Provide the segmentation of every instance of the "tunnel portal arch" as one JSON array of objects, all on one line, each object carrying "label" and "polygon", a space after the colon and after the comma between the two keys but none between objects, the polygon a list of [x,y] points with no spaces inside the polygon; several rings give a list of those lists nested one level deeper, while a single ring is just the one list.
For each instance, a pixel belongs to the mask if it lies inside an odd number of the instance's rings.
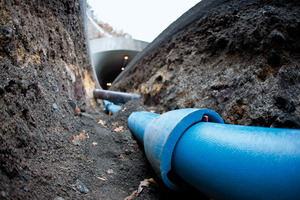
[{"label": "tunnel portal arch", "polygon": [[148,43],[143,41],[131,39],[132,38],[101,38],[99,39],[90,40],[90,46],[92,57],[92,62],[94,70],[99,86],[104,89],[109,89],[110,85],[114,80],[125,68],[128,63],[141,51],[146,47]]}]

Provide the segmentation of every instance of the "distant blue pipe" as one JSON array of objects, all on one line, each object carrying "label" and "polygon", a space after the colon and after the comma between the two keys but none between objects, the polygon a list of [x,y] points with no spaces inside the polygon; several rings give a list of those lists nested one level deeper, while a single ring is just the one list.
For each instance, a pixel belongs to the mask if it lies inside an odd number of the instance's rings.
[{"label": "distant blue pipe", "polygon": [[[224,124],[220,116],[214,111],[207,109],[182,109],[168,112],[162,115],[155,114],[141,111],[132,113],[128,119],[128,126],[140,143],[144,144],[146,155],[154,170],[168,187],[175,190],[181,189],[185,182],[202,192],[215,199],[300,199],[300,129],[286,129],[243,126]],[[203,115],[208,116],[210,122],[201,122]]]},{"label": "distant blue pipe", "polygon": [[120,106],[116,105],[111,102],[107,100],[103,100],[104,103],[106,108],[106,111],[109,112],[109,111],[113,114],[117,113],[118,111],[122,109],[122,106]]}]

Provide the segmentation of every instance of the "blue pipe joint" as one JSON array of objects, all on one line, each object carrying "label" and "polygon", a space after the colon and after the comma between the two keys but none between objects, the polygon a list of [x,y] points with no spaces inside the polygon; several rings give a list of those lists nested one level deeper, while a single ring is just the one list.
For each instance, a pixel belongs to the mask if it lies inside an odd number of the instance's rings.
[{"label": "blue pipe joint", "polygon": [[203,117],[203,115],[207,115],[210,121],[211,122],[220,123],[224,123],[222,119],[219,114],[212,110],[208,109],[200,109],[191,108],[187,109],[183,109],[170,111],[162,115],[141,111],[132,113],[128,119],[128,126],[140,143],[144,145],[145,152],[148,159],[152,167],[156,173],[163,181],[168,187],[175,190],[179,190],[181,187],[169,179],[168,174],[171,170],[171,163],[173,152],[178,141],[185,131],[194,124],[201,121]]},{"label": "blue pipe joint", "polygon": [[300,129],[267,128],[224,124],[220,116],[214,111],[207,109],[183,109],[171,111],[161,115],[145,112],[136,112],[131,114],[128,120],[128,125],[130,129],[136,137],[144,146],[145,152],[149,162],[154,170],[168,187],[175,190],[180,190],[186,184],[192,186],[202,192],[215,199],[243,199],[247,200],[256,199],[300,199]]},{"label": "blue pipe joint", "polygon": [[110,112],[109,111],[113,114],[117,113],[118,111],[122,109],[122,106],[120,106],[116,105],[111,102],[107,100],[103,100],[104,103],[106,108],[106,112]]}]

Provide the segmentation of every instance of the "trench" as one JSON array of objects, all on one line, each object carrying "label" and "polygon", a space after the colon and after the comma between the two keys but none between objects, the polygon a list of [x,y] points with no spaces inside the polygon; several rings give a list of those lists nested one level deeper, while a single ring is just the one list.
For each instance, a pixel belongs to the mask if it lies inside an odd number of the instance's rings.
[{"label": "trench", "polygon": [[132,38],[102,38],[98,39],[90,40],[91,55],[94,72],[96,79],[97,77],[98,86],[103,89],[109,89],[112,83],[119,74],[126,69],[126,67],[138,53],[142,51],[146,47],[148,43],[143,41],[131,39]]},{"label": "trench", "polygon": [[[174,174],[193,187],[216,199],[251,199],[258,197],[265,199],[273,199],[280,196],[286,199],[297,199],[300,194],[298,189],[299,181],[299,168],[292,166],[299,166],[300,151],[299,146],[299,130],[268,128],[252,127],[220,124],[206,123],[195,121],[188,124],[187,119],[203,119],[193,116],[186,118],[186,112],[191,112],[191,109],[181,109],[170,111],[160,116],[145,112],[134,112],[128,120],[129,128],[145,147],[146,155],[155,172],[169,188],[177,190],[181,183],[177,185],[176,180],[169,180]],[[144,46],[140,49],[127,46],[124,38],[125,47],[119,49],[120,41],[110,41],[112,46],[116,44],[116,47],[99,50],[95,42],[92,52],[94,71],[101,88],[107,89],[123,77],[131,68],[156,49],[177,35],[191,24],[213,9],[228,4],[228,1],[203,1],[191,9],[173,23],[151,43]],[[123,108],[107,102],[105,104],[108,110],[115,113]],[[190,134],[179,135],[174,140],[174,133],[178,132],[177,127],[182,128],[184,124],[188,129],[181,130],[183,134],[187,130]],[[181,119],[176,112],[183,112]],[[210,139],[215,133],[219,134],[215,137]],[[133,41],[138,44],[142,41]],[[200,138],[206,134],[206,138]],[[170,178],[167,173],[171,172]],[[173,123],[174,127],[169,126]],[[165,121],[161,122],[164,117]]]}]

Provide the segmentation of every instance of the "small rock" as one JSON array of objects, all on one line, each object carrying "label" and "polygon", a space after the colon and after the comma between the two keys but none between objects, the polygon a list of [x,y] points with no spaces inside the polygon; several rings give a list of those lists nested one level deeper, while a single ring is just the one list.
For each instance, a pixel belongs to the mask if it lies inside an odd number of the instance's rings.
[{"label": "small rock", "polygon": [[5,198],[7,195],[5,191],[1,191],[2,198],[3,196]]},{"label": "small rock", "polygon": [[80,192],[85,193],[87,194],[89,191],[89,190],[78,178],[76,181],[76,187]]},{"label": "small rock", "polygon": [[78,104],[78,108],[79,108],[81,112],[85,112],[86,110],[86,103],[84,102],[79,102]]},{"label": "small rock", "polygon": [[94,146],[96,146],[100,143],[96,142],[93,142],[92,145]]},{"label": "small rock", "polygon": [[56,84],[52,84],[53,89],[57,92],[59,92],[60,91],[58,85]]},{"label": "small rock", "polygon": [[131,148],[130,149],[126,149],[125,152],[126,155],[129,155],[135,151]]},{"label": "small rock", "polygon": [[54,104],[52,105],[54,110],[57,110],[58,109],[58,105],[56,103],[52,103]]},{"label": "small rock", "polygon": [[77,105],[76,107],[76,103],[73,101],[74,100],[70,98],[68,102],[69,104],[73,109],[75,112]]},{"label": "small rock", "polygon": [[52,200],[65,200],[61,197],[56,197]]},{"label": "small rock", "polygon": [[114,173],[113,169],[111,168],[110,167],[107,171],[108,174],[110,174]]}]

